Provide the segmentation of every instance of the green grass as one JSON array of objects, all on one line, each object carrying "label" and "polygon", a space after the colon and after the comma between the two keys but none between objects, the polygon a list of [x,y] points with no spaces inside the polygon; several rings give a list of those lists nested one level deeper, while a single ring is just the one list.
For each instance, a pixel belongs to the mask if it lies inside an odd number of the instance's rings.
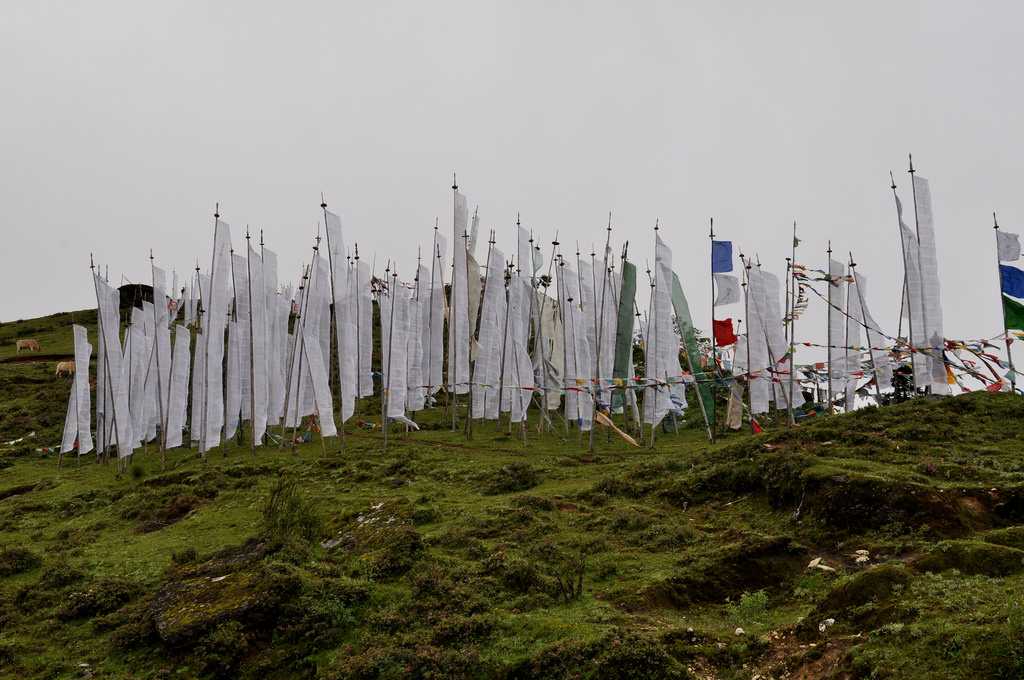
[{"label": "green grass", "polygon": [[[449,430],[440,413],[425,414],[423,432],[393,435],[385,455],[380,433],[349,427],[344,445],[330,439],[325,456],[318,441],[291,450],[222,446],[202,461],[193,450],[169,451],[165,471],[155,448],[137,452],[125,475],[89,455],[57,467],[55,457],[33,449],[57,442],[70,384],[54,378],[46,363],[0,364],[0,440],[38,432],[32,444],[0,448],[0,673],[0,677],[129,677],[389,678],[394,677],[749,677],[802,673],[802,677],[995,678],[1019,676],[1024,668],[1024,563],[1014,561],[1024,539],[1024,455],[1018,431],[1024,405],[1011,395],[985,394],[909,403],[805,422],[794,431],[770,422],[765,434],[730,433],[709,446],[692,412],[678,434],[659,434],[655,450],[635,449],[601,432],[593,455],[581,449],[574,432],[539,434],[532,422],[526,445],[490,424],[477,424],[471,441]],[[68,318],[25,321],[42,338],[70,337]],[[4,324],[0,338],[23,336],[17,324]],[[806,568],[818,556],[835,572]],[[856,563],[857,549],[870,552],[868,563]],[[360,419],[376,419],[370,406]]]}]

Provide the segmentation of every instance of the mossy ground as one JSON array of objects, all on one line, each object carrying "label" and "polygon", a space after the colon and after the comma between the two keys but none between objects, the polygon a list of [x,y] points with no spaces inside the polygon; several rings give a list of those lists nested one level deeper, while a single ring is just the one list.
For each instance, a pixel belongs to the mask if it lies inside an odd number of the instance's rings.
[{"label": "mossy ground", "polygon": [[[225,445],[201,461],[193,450],[169,451],[164,471],[155,447],[137,453],[125,475],[87,455],[58,469],[55,458],[33,450],[58,438],[69,386],[38,363],[0,364],[0,428],[4,442],[36,429],[39,443],[0,448],[0,676],[21,678],[306,677],[330,678],[411,677],[1000,678],[1024,675],[1024,563],[1018,563],[1024,520],[1024,446],[1018,433],[1024,402],[1009,395],[978,394],[943,400],[919,399],[907,404],[806,421],[793,431],[774,424],[762,435],[730,434],[709,446],[698,426],[659,436],[654,449],[634,449],[600,432],[594,453],[586,453],[574,432],[539,434],[532,422],[526,445],[490,423],[477,425],[471,442],[432,413],[419,433],[394,433],[385,455],[379,432],[350,428],[344,443],[329,440],[326,455],[317,440],[292,450]],[[70,350],[69,318],[26,321]],[[4,324],[0,337],[24,337],[15,324]],[[806,567],[816,557],[835,572]],[[281,479],[294,480],[295,495],[282,489]]]}]

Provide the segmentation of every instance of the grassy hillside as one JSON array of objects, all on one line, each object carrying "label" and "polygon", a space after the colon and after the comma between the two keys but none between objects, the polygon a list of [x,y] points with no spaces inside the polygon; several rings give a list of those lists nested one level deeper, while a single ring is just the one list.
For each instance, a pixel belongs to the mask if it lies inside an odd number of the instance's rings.
[{"label": "grassy hillside", "polygon": [[[202,461],[190,450],[171,451],[164,471],[154,448],[138,453],[127,475],[87,457],[60,468],[33,447],[57,442],[69,386],[44,365],[0,363],[0,439],[7,441],[35,429],[40,443],[0,448],[0,677],[520,678],[1007,678],[1024,672],[1024,446],[1019,431],[1024,402],[1010,395],[982,394],[869,409],[756,435],[735,434],[709,446],[697,427],[658,437],[655,450],[633,449],[601,433],[595,454],[583,453],[574,433],[540,435],[531,427],[527,445],[490,425],[478,425],[471,443],[430,416],[423,432],[394,436],[386,455],[377,431],[349,429],[344,451],[332,440],[325,455],[317,441],[295,450],[223,447]],[[55,331],[53,319],[24,322],[70,346],[70,329]]]}]

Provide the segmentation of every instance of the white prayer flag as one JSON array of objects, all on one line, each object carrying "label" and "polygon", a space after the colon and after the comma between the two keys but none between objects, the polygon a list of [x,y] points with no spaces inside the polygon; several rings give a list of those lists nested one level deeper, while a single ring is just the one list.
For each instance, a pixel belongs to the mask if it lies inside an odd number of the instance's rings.
[{"label": "white prayer flag", "polygon": [[1020,258],[1020,243],[1018,234],[997,229],[996,231],[997,239],[998,260],[1002,262],[1014,261]]},{"label": "white prayer flag", "polygon": [[61,448],[61,453],[68,453],[77,446],[77,455],[91,451],[93,447],[90,419],[89,365],[92,347],[88,342],[85,326],[73,325],[75,369],[69,396],[69,402]]},{"label": "white prayer flag", "polygon": [[169,407],[167,421],[167,431],[165,437],[165,448],[174,448],[182,445],[182,431],[184,427],[187,405],[187,388],[189,375],[190,335],[188,329],[181,325],[176,325],[172,353]]},{"label": "white prayer flag", "polygon": [[737,303],[741,301],[741,291],[739,282],[736,276],[725,274],[714,274],[713,276],[717,291],[715,302],[716,306],[721,305]]}]

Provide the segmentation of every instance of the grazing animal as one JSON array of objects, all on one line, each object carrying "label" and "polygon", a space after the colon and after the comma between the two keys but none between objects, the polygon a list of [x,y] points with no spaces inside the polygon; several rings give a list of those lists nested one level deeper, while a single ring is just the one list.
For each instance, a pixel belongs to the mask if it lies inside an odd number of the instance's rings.
[{"label": "grazing animal", "polygon": [[71,361],[62,361],[57,363],[55,375],[58,377],[67,376],[73,376],[75,372],[75,362]]},{"label": "grazing animal", "polygon": [[23,349],[27,351],[40,351],[40,346],[38,340],[32,339],[18,339],[16,342],[16,352],[20,353]]}]

